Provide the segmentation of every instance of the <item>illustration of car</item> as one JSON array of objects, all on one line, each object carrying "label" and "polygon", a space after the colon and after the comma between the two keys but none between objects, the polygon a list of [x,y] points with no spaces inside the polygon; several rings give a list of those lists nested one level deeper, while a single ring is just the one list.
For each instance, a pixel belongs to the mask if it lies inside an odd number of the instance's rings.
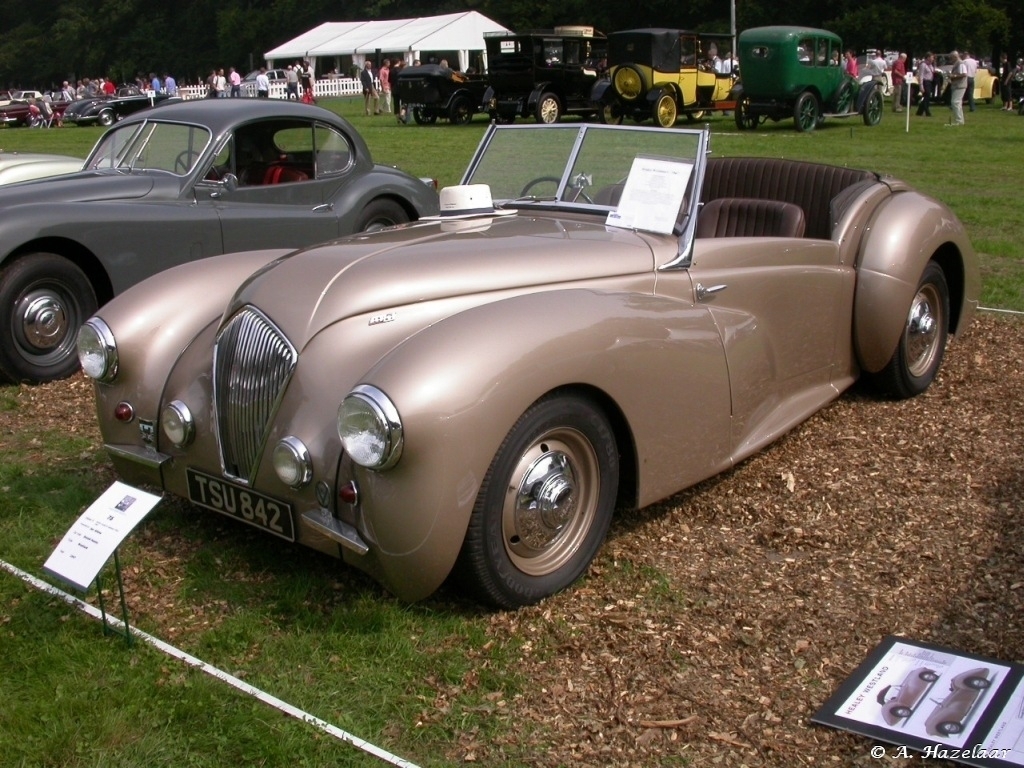
[{"label": "illustration of car", "polygon": [[78,369],[74,338],[79,326],[102,304],[132,284],[170,266],[230,251],[262,247],[298,247],[356,232],[402,222],[438,211],[436,189],[401,171],[374,163],[365,142],[349,123],[326,109],[274,99],[204,99],[168,104],[123,119],[100,138],[78,173],[0,187],[0,304],[0,378],[35,383],[66,377]]},{"label": "illustration of car", "polygon": [[882,716],[887,724],[894,725],[910,717],[917,706],[939,676],[935,671],[927,668],[915,668],[908,673],[901,684],[885,686],[877,695],[876,700],[882,707]]},{"label": "illustration of car", "polygon": [[861,116],[865,125],[872,126],[880,122],[883,111],[883,85],[869,76],[862,82],[846,73],[842,65],[843,46],[840,37],[826,30],[804,27],[770,26],[747,29],[740,34],[738,44],[741,80],[735,92],[737,103],[735,122],[740,130],[754,129],[767,119],[777,121],[792,117],[797,131],[812,131],[827,117]]},{"label": "illustration of car", "polygon": [[227,254],[168,270],[116,297],[85,323],[77,344],[84,371],[94,380],[98,419],[105,449],[125,482],[151,485],[272,535],[308,546],[366,571],[403,600],[422,600],[450,576],[486,603],[509,608],[535,603],[577,581],[600,550],[616,508],[646,506],[736,465],[817,412],[861,378],[888,396],[907,398],[927,390],[940,368],[948,335],[968,328],[981,288],[976,256],[961,223],[947,206],[900,181],[863,170],[778,158],[710,157],[710,130],[561,123],[489,125],[459,186],[442,192],[438,217],[303,248]]},{"label": "illustration of car", "polygon": [[925,728],[929,734],[937,736],[950,736],[962,733],[968,720],[973,713],[975,706],[985,690],[991,686],[992,682],[989,678],[990,670],[986,668],[976,668],[957,675],[951,680],[949,688],[950,692],[942,701],[936,703],[935,709],[930,713],[925,722]]}]

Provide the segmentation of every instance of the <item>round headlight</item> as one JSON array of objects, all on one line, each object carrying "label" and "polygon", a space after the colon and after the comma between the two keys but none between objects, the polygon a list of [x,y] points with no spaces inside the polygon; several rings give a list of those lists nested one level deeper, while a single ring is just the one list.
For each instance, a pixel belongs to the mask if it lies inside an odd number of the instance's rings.
[{"label": "round headlight", "polygon": [[79,330],[76,341],[79,360],[85,374],[94,379],[105,382],[111,381],[117,373],[118,363],[116,343],[110,329],[102,319],[93,316]]},{"label": "round headlight", "polygon": [[275,446],[272,456],[272,461],[275,472],[281,481],[288,486],[296,489],[307,485],[312,478],[312,465],[310,455],[304,444],[297,438],[290,436],[284,438]]},{"label": "round headlight", "polygon": [[367,385],[359,385],[347,396],[339,407],[338,418],[338,429],[344,450],[352,460],[361,466],[373,469],[386,469],[395,465],[400,457],[403,443],[403,430],[399,414],[391,400],[378,388]]},{"label": "round headlight", "polygon": [[165,435],[173,445],[180,448],[184,447],[192,442],[195,432],[194,422],[190,410],[183,402],[176,400],[166,405],[161,414],[161,426]]}]

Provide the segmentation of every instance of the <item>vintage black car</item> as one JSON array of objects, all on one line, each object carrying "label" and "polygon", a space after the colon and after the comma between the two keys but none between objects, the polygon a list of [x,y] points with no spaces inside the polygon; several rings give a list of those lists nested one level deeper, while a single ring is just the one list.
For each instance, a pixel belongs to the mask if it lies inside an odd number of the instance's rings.
[{"label": "vintage black car", "polygon": [[437,64],[429,64],[421,66],[405,67],[399,71],[396,86],[401,105],[412,110],[413,117],[418,124],[434,124],[439,118],[446,119],[456,125],[468,124],[476,113],[483,111],[483,97],[488,85],[484,76],[465,74]]},{"label": "vintage black car", "polygon": [[507,123],[518,117],[533,117],[540,123],[555,123],[566,113],[587,117],[595,114],[598,107],[591,99],[591,93],[607,58],[607,38],[590,27],[572,27],[557,27],[552,31],[537,31],[520,34],[504,33],[485,34],[488,63],[488,88],[485,94],[485,106],[492,119]]},{"label": "vintage black car", "polygon": [[166,94],[149,94],[135,86],[123,86],[112,96],[102,96],[90,97],[72,102],[64,112],[64,121],[69,124],[86,125],[98,124],[107,127],[119,120],[143,109],[160,104],[181,101],[180,97],[173,97]]}]

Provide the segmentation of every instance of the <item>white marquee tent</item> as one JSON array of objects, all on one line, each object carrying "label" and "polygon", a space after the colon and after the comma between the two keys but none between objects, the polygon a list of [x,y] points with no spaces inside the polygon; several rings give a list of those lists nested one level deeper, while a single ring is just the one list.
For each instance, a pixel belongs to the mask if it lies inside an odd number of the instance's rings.
[{"label": "white marquee tent", "polygon": [[408,64],[432,52],[457,52],[460,70],[468,69],[473,53],[484,54],[484,32],[509,32],[505,27],[475,11],[408,19],[346,22],[327,22],[265,53],[269,66],[283,65],[298,60],[309,60],[318,73],[348,56],[357,67],[368,58],[372,60],[377,53],[402,57]]}]

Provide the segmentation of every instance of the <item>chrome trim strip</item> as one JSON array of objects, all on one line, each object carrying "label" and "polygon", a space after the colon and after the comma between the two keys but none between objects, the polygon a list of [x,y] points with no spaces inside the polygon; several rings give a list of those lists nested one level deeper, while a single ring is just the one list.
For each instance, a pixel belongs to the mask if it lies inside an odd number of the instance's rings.
[{"label": "chrome trim strip", "polygon": [[173,458],[169,455],[160,453],[150,448],[130,445],[104,444],[104,449],[110,454],[115,457],[126,459],[149,469],[158,470]]},{"label": "chrome trim strip", "polygon": [[359,555],[366,555],[370,548],[360,535],[356,528],[342,521],[335,518],[325,509],[314,511],[308,511],[301,514],[301,520],[310,527]]}]

